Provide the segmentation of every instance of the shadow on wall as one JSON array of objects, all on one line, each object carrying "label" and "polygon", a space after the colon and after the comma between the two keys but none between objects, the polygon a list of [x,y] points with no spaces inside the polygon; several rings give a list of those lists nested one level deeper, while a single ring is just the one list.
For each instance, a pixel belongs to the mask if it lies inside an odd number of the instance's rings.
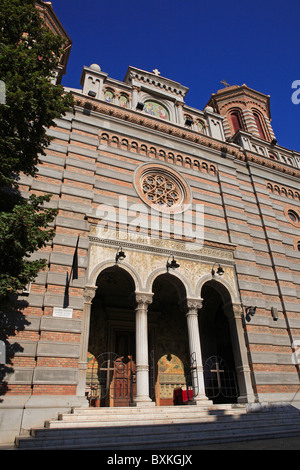
[{"label": "shadow on wall", "polygon": [[19,300],[15,297],[11,299],[11,304],[1,305],[0,316],[0,346],[2,344],[0,360],[0,404],[2,401],[1,396],[3,396],[8,392],[9,388],[8,381],[9,375],[14,373],[13,362],[15,355],[24,351],[24,348],[17,342],[12,342],[12,338],[18,335],[19,332],[24,330],[26,326],[30,325],[30,323],[25,317],[23,310],[28,306],[28,302],[24,300]]}]

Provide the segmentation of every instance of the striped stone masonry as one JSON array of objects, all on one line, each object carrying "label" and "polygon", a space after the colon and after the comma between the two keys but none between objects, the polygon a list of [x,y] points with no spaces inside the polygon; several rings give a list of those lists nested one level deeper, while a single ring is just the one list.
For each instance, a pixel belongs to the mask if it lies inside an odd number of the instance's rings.
[{"label": "striped stone masonry", "polygon": [[[184,180],[191,193],[193,206],[204,205],[204,247],[211,246],[225,254],[222,260],[229,269],[228,284],[235,293],[235,303],[241,304],[245,344],[241,345],[247,352],[252,383],[254,397],[259,401],[291,401],[299,389],[298,367],[293,355],[300,338],[300,268],[299,257],[300,235],[299,164],[269,159],[270,142],[259,139],[249,109],[245,115],[250,140],[265,149],[263,153],[234,142],[224,141],[229,133],[228,117],[215,109],[199,112],[182,105],[184,112],[205,121],[206,130],[204,134],[170,121],[166,122],[155,116],[146,115],[132,108],[132,102],[138,98],[129,82],[118,87],[130,96],[128,108],[104,101],[104,84],[109,85],[108,77],[104,74],[102,88],[94,98],[79,91],[73,91],[76,103],[74,110],[56,121],[56,127],[48,132],[54,138],[41,160],[36,178],[21,176],[20,189],[25,196],[34,191],[36,195],[50,193],[52,197],[48,205],[59,210],[54,223],[56,236],[46,247],[33,255],[32,259],[42,257],[47,259],[47,267],[38,276],[27,293],[19,296],[20,309],[23,325],[9,334],[8,373],[5,377],[4,402],[17,395],[32,399],[37,396],[82,398],[78,391],[80,377],[85,366],[82,361],[83,345],[87,337],[84,291],[88,286],[92,263],[91,236],[99,218],[98,207],[105,204],[116,207],[121,196],[130,204],[142,203],[134,183],[135,172],[142,164],[162,165],[179,174]],[[200,250],[193,260],[201,260],[210,272],[212,261],[217,261],[216,255],[209,256]],[[172,94],[170,102],[174,104],[174,93],[179,94],[180,87],[166,92],[162,99],[163,104]],[[75,253],[78,261],[78,277],[72,280],[72,269]],[[245,317],[248,306],[256,306],[256,314],[250,318]],[[276,147],[281,156],[288,155],[288,150]],[[221,127],[219,134],[213,134],[212,126]],[[151,92],[149,85],[144,95]],[[269,122],[269,134],[273,139]]]}]

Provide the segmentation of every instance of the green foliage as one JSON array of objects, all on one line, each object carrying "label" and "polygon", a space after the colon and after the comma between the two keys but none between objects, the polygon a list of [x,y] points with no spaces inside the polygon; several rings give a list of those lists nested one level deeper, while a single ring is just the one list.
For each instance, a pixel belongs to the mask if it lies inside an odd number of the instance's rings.
[{"label": "green foliage", "polygon": [[51,81],[61,53],[62,40],[42,25],[42,20],[34,6],[34,0],[1,0],[0,15],[0,79],[5,82],[7,94],[6,105],[0,106],[0,155],[1,159],[0,176],[0,185],[13,184],[16,175],[20,172],[31,175],[35,173],[39,154],[44,154],[44,149],[50,142],[45,129],[55,124],[53,120],[65,112],[71,103],[71,99],[63,94],[63,87],[52,85]]},{"label": "green foliage", "polygon": [[1,235],[0,240],[0,298],[4,298],[7,295],[22,289],[25,285],[36,277],[37,272],[45,267],[45,260],[42,259],[31,261],[27,259],[33,252],[42,247],[54,236],[54,229],[47,229],[48,225],[52,221],[57,211],[51,209],[45,210],[42,205],[50,197],[30,195],[29,200],[19,198],[18,203],[14,205],[11,212],[5,211],[1,212],[0,219],[0,231]]},{"label": "green foliage", "polygon": [[51,139],[47,134],[47,128],[55,125],[54,120],[69,110],[73,102],[71,95],[64,94],[63,86],[53,85],[52,81],[62,50],[62,39],[54,34],[45,27],[33,0],[1,0],[0,9],[0,80],[4,80],[6,87],[6,104],[0,105],[0,299],[15,292],[35,278],[38,272],[45,264],[44,260],[31,261],[27,258],[54,236],[53,230],[46,227],[54,218],[56,211],[44,207],[44,202],[49,202],[49,196],[32,196],[25,198],[18,190],[18,178],[20,174],[35,176],[40,155],[44,155]]}]

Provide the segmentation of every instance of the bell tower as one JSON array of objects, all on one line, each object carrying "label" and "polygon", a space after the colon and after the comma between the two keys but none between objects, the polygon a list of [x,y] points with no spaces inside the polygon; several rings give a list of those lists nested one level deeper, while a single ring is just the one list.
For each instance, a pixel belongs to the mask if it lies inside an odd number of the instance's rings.
[{"label": "bell tower", "polygon": [[230,86],[226,82],[222,82],[226,87],[219,90],[211,96],[208,106],[212,107],[214,111],[224,117],[224,129],[226,140],[232,139],[238,131],[243,131],[248,133],[255,137],[268,142],[274,141],[275,137],[271,124],[270,101],[270,96],[256,91],[248,87],[244,84],[241,86],[236,85]]},{"label": "bell tower", "polygon": [[51,2],[41,1],[43,0],[36,0],[36,7],[44,21],[46,25],[54,34],[62,37],[64,41],[63,44],[63,52],[60,58],[56,73],[56,77],[55,84],[60,84],[63,76],[66,72],[67,65],[71,49],[72,42],[56,15],[53,9]]}]

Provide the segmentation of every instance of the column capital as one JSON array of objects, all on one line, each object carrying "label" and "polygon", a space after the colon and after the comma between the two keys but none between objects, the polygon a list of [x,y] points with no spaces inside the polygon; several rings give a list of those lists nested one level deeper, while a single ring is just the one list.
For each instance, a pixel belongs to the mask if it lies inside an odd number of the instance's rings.
[{"label": "column capital", "polygon": [[83,292],[84,302],[87,303],[91,303],[95,295],[97,288],[96,286],[86,286]]},{"label": "column capital", "polygon": [[202,309],[203,299],[199,298],[185,298],[182,303],[182,306],[186,314],[186,315],[193,314],[197,314],[198,309]]},{"label": "column capital", "polygon": [[135,292],[136,301],[138,305],[142,304],[144,305],[148,305],[152,303],[153,295],[154,295],[153,293],[139,292]]}]

